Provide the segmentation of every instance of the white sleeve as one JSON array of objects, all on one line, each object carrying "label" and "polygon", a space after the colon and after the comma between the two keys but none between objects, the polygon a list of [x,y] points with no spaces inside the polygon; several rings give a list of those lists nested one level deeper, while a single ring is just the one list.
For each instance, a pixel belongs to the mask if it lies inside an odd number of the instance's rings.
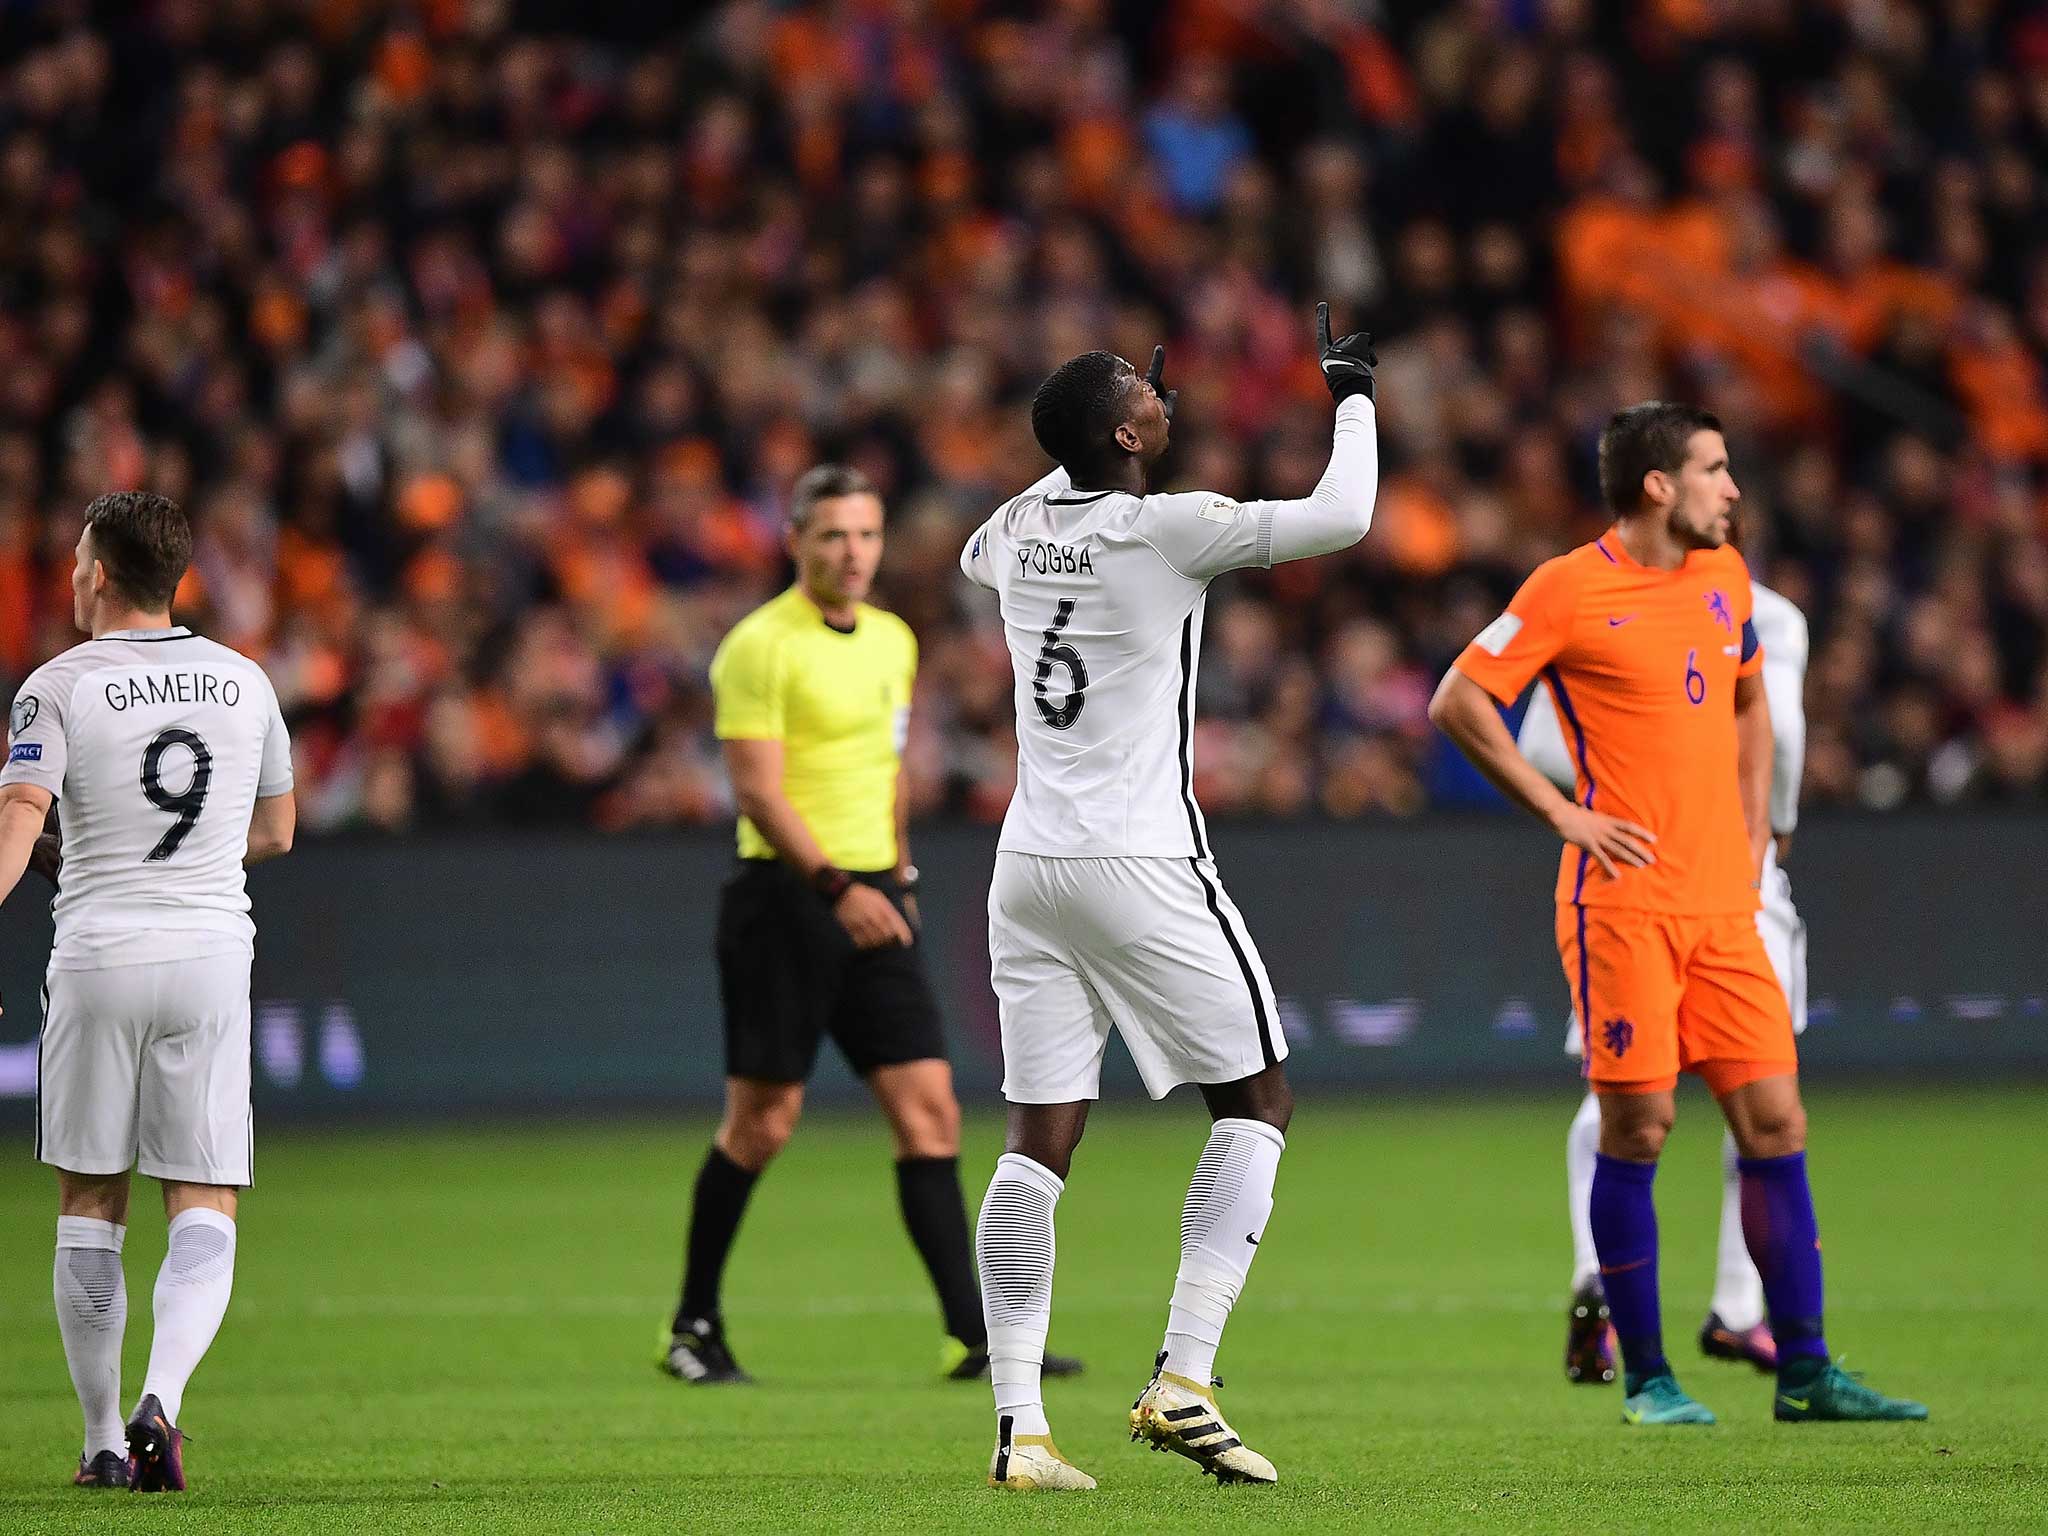
[{"label": "white sleeve", "polygon": [[259,798],[269,798],[290,792],[294,786],[294,773],[290,739],[274,689],[265,677],[264,685],[269,704],[269,715],[262,746],[257,794]]},{"label": "white sleeve", "polygon": [[1254,503],[1267,525],[1267,565],[1331,553],[1356,545],[1370,529],[1377,490],[1376,404],[1364,395],[1352,395],[1337,406],[1330,463],[1311,496],[1298,500]]},{"label": "white sleeve", "polygon": [[1028,496],[1054,494],[1070,487],[1071,479],[1064,467],[1056,465],[1053,470],[1008,502],[978,528],[963,548],[960,564],[963,574],[982,587],[995,589],[996,583],[993,566],[995,527],[1008,507]]},{"label": "white sleeve", "polygon": [[1802,785],[1806,731],[1803,703],[1804,676],[1807,656],[1807,629],[1802,615],[1798,617],[1797,645],[1766,646],[1762,673],[1774,744],[1773,768],[1769,807],[1772,832],[1787,836],[1796,829],[1800,791]]},{"label": "white sleeve", "polygon": [[1206,581],[1231,569],[1274,564],[1336,552],[1356,544],[1370,528],[1377,485],[1376,411],[1372,400],[1354,395],[1338,404],[1330,462],[1314,491],[1303,499],[1238,503],[1214,493],[1196,492],[1146,498],[1146,515],[1139,530],[1174,570],[1191,579]]},{"label": "white sleeve", "polygon": [[1576,792],[1576,774],[1571,752],[1566,742],[1555,701],[1547,684],[1540,683],[1533,689],[1517,740],[1518,748],[1526,759],[1568,796]]},{"label": "white sleeve", "polygon": [[993,589],[996,585],[992,562],[993,524],[995,520],[993,516],[978,528],[963,548],[960,560],[961,569],[968,578],[982,587]]},{"label": "white sleeve", "polygon": [[0,771],[0,785],[29,784],[45,789],[54,797],[61,798],[68,758],[65,718],[69,702],[70,680],[45,666],[31,675],[16,694],[10,714],[7,759]]}]

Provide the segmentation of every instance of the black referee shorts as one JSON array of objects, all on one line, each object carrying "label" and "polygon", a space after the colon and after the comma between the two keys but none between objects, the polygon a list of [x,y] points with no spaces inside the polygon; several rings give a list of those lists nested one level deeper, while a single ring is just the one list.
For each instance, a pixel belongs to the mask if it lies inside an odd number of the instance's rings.
[{"label": "black referee shorts", "polygon": [[[946,1055],[941,1019],[922,966],[919,946],[858,949],[824,902],[793,868],[777,860],[744,860],[722,891],[716,939],[725,1030],[727,1075],[773,1082],[804,1082],[811,1074],[822,1035],[830,1034],[855,1072],[864,1077],[881,1067]],[[885,892],[901,910],[903,902],[892,875],[856,874],[855,878]]]}]

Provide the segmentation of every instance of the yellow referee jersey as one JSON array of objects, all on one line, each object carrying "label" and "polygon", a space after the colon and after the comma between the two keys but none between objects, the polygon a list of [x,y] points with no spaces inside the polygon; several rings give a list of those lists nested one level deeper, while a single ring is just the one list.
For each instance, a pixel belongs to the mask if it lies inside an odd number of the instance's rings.
[{"label": "yellow referee jersey", "polygon": [[[716,735],[722,739],[779,740],[784,746],[783,790],[834,866],[866,872],[894,869],[898,860],[894,797],[917,663],[917,644],[909,627],[895,614],[859,604],[852,633],[836,631],[797,585],[742,618],[721,643],[711,665]],[[774,858],[774,849],[747,818],[738,821],[738,848],[742,858]]]}]

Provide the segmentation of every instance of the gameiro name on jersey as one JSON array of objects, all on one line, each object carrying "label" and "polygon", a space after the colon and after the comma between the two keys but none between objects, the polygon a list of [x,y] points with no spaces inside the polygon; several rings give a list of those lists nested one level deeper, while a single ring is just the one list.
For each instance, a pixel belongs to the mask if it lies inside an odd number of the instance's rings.
[{"label": "gameiro name on jersey", "polygon": [[181,627],[162,631],[117,631],[79,645],[43,665],[22,685],[11,710],[9,750],[0,783],[36,784],[60,800],[64,863],[55,912],[54,970],[82,969],[252,951],[253,937],[243,864],[255,800],[287,793],[293,784],[290,744],[274,689],[257,663]]},{"label": "gameiro name on jersey", "polygon": [[1192,718],[1207,587],[1222,572],[1332,553],[1356,543],[1369,528],[1377,483],[1374,403],[1357,395],[1338,405],[1331,462],[1312,495],[1297,500],[1237,502],[1209,491],[1160,494],[1075,490],[1060,469],[1001,506],[970,538],[960,560],[967,577],[997,592],[1013,668],[1018,734],[1018,782],[999,841],[1000,850],[1058,857],[1208,857],[1208,839],[1193,791]]}]

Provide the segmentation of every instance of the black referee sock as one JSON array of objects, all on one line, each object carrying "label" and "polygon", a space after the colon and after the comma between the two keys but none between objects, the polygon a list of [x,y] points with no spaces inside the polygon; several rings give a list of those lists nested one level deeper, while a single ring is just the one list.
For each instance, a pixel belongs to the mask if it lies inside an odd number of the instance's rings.
[{"label": "black referee sock", "polygon": [[974,1350],[986,1345],[986,1332],[959,1178],[957,1157],[910,1157],[896,1162],[899,1197],[905,1225],[929,1272],[939,1299],[947,1333]]},{"label": "black referee sock", "polygon": [[686,1319],[719,1316],[722,1275],[750,1195],[759,1175],[740,1166],[714,1144],[709,1150],[696,1181],[688,1237],[684,1281],[674,1329],[680,1332]]}]

